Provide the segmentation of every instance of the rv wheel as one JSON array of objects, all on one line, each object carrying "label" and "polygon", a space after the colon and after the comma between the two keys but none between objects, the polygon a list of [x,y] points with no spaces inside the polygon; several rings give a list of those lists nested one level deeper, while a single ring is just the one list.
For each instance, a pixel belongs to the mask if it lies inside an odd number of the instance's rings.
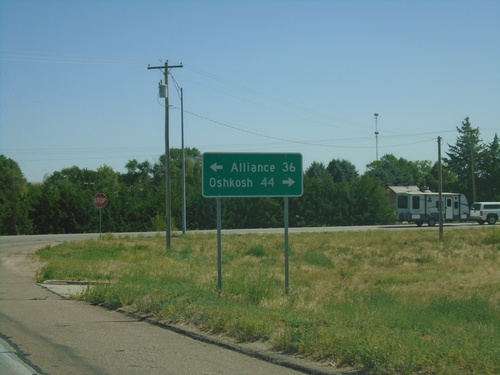
[{"label": "rv wheel", "polygon": [[435,219],[430,219],[428,222],[428,226],[430,227],[434,227],[436,223]]}]

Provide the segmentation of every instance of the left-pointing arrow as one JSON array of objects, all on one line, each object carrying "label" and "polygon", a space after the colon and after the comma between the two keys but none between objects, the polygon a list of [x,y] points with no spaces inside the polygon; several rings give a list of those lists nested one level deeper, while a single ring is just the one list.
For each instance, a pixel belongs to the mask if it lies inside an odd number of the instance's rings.
[{"label": "left-pointing arrow", "polygon": [[289,186],[289,187],[293,185],[296,182],[293,179],[289,178],[287,180],[283,180],[282,183]]},{"label": "left-pointing arrow", "polygon": [[215,163],[210,166],[211,169],[215,172],[216,172],[220,169],[223,169],[223,166],[222,165],[218,165],[216,161]]}]

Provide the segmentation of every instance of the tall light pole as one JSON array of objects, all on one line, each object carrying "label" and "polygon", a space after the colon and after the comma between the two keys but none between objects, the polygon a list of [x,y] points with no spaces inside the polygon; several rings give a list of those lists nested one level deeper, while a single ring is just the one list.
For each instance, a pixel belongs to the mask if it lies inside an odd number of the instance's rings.
[{"label": "tall light pole", "polygon": [[184,139],[184,120],[183,97],[183,88],[178,85],[173,75],[172,78],[178,92],[178,94],[180,90],[181,110],[181,153],[182,175],[182,233],[186,235],[186,182],[185,184],[186,176],[185,156]]},{"label": "tall light pole", "polygon": [[164,62],[164,66],[156,66],[154,67],[148,66],[148,69],[164,69],[164,76],[165,84],[159,83],[159,89],[160,97],[165,97],[165,167],[166,199],[166,249],[168,250],[171,245],[171,205],[170,168],[169,135],[169,109],[168,86],[168,79],[169,69],[176,68],[183,68],[182,64],[169,66],[168,60]]},{"label": "tall light pole", "polygon": [[378,113],[374,113],[375,121],[375,130],[376,148],[376,158],[377,162],[379,160],[378,153],[378,134],[379,134],[377,125]]},{"label": "tall light pole", "polygon": [[186,181],[185,183],[186,177],[185,155],[184,140],[184,121],[183,98],[183,87],[180,88],[181,94],[181,138],[182,160],[182,233],[186,235]]}]

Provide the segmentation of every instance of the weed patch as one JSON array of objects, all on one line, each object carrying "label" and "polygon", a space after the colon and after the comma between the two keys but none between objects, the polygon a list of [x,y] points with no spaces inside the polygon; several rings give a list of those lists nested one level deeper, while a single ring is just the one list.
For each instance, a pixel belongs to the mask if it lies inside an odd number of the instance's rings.
[{"label": "weed patch", "polygon": [[500,229],[495,228],[488,232],[484,237],[482,241],[483,244],[488,245],[497,245],[495,249],[500,250],[500,240]]},{"label": "weed patch", "polygon": [[310,265],[324,267],[329,268],[333,268],[334,264],[332,260],[327,256],[323,253],[315,250],[309,250],[305,253],[304,257],[304,261],[308,264]]},{"label": "weed patch", "polygon": [[261,245],[257,245],[252,247],[245,253],[248,255],[260,258],[264,257],[266,253],[265,248]]}]

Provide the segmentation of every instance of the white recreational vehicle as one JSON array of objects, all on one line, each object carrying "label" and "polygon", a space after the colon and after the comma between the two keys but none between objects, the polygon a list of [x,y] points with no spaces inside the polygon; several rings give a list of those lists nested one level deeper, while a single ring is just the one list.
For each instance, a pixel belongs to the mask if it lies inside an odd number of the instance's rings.
[{"label": "white recreational vehicle", "polygon": [[[439,194],[426,189],[421,189],[416,186],[389,186],[391,193],[391,199],[396,208],[396,220],[400,222],[413,222],[420,226],[425,222],[430,226],[434,226],[439,220]],[[442,193],[443,207],[443,222],[458,221],[467,221],[469,218],[469,209],[467,199],[463,194],[457,193]]]}]

